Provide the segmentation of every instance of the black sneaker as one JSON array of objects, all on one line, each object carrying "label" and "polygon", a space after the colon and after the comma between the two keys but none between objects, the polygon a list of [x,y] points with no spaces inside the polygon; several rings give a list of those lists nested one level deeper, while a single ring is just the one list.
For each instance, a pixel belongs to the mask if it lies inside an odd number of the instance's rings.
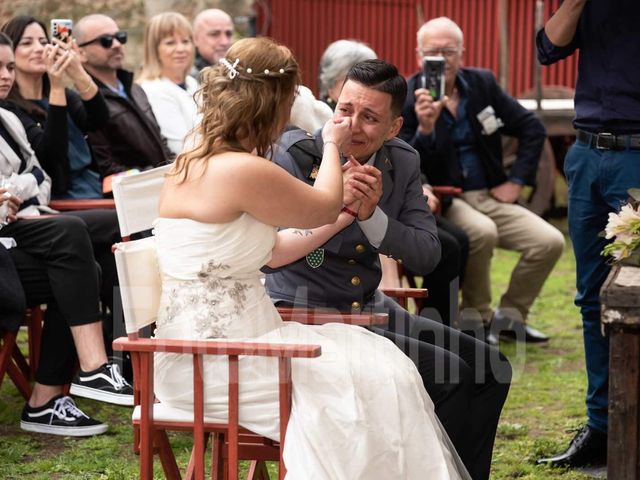
[{"label": "black sneaker", "polygon": [[99,368],[93,371],[87,372],[80,371],[79,375],[73,380],[70,390],[71,394],[78,396],[115,404],[128,406],[132,406],[134,402],[132,386],[128,383],[120,373],[118,365],[113,363],[106,363]]},{"label": "black sneaker", "polygon": [[44,433],[56,435],[81,437],[101,434],[107,431],[108,426],[96,420],[89,417],[76,406],[72,398],[60,395],[51,399],[48,403],[41,407],[33,408],[26,404],[22,412],[20,426],[22,430],[33,432]]}]

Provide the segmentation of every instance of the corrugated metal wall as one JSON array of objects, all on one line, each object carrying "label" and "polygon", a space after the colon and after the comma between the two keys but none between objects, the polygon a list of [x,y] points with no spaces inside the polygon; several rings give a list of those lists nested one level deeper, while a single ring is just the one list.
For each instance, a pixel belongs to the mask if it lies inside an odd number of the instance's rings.
[{"label": "corrugated metal wall", "polygon": [[[466,64],[492,69],[499,77],[500,32],[498,0],[259,0],[257,5],[262,34],[269,35],[292,48],[303,70],[303,82],[317,93],[317,69],[320,56],[330,42],[343,38],[356,39],[368,43],[380,57],[397,65],[404,75],[410,75],[417,70],[415,54],[416,43],[415,34],[423,18],[417,19],[421,14],[427,19],[445,15],[457,22],[465,33]],[[517,95],[533,88],[533,71],[536,60],[534,50],[535,0],[507,0],[509,65],[508,90]],[[542,85],[561,85],[574,87],[578,60],[574,56],[559,64],[543,68]],[[545,21],[557,8],[560,0],[545,0]]]}]

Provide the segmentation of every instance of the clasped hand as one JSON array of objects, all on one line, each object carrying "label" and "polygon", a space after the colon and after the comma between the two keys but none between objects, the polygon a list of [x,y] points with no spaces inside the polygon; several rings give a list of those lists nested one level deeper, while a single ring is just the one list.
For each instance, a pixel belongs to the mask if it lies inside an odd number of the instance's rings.
[{"label": "clasped hand", "polygon": [[360,202],[360,206],[357,210],[358,216],[358,220],[365,220],[371,217],[383,194],[381,172],[376,167],[369,165],[360,165],[354,157],[350,156],[348,160],[343,166],[343,190],[344,194],[343,203],[347,206],[356,202]]}]

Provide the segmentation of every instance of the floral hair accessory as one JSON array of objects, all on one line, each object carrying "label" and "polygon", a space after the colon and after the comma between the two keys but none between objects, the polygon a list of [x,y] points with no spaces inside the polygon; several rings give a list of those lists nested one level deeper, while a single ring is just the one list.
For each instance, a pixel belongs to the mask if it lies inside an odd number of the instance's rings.
[{"label": "floral hair accessory", "polygon": [[227,58],[221,58],[218,63],[224,66],[229,79],[234,79],[239,76],[242,78],[247,79],[262,77],[277,77],[286,73],[286,68],[280,68],[276,70],[265,69],[262,71],[254,72],[252,68],[239,65],[239,59],[236,59],[233,65]]},{"label": "floral hair accessory", "polygon": [[234,63],[232,64],[225,58],[221,58],[219,61],[220,65],[221,64],[226,68],[228,72],[228,76],[230,79],[234,79],[239,73],[240,72],[236,69],[237,65],[238,67],[239,59],[236,59]]}]

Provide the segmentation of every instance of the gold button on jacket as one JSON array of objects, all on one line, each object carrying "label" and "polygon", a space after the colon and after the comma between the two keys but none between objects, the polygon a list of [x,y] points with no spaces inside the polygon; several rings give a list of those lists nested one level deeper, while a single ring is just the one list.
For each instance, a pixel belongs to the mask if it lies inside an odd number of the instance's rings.
[{"label": "gold button on jacket", "polygon": [[360,302],[354,301],[351,305],[353,310],[359,310],[361,309],[361,305]]},{"label": "gold button on jacket", "polygon": [[351,284],[355,286],[356,286],[360,285],[361,281],[361,279],[357,276],[353,276],[351,279]]},{"label": "gold button on jacket", "polygon": [[357,244],[355,247],[356,252],[359,253],[363,253],[365,250],[365,246],[362,244]]}]

